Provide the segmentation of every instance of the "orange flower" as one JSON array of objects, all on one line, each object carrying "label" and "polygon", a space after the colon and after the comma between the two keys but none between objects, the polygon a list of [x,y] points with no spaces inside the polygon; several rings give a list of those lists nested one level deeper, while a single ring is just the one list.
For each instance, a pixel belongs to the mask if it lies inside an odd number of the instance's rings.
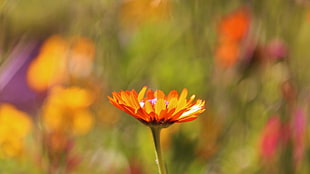
[{"label": "orange flower", "polygon": [[52,89],[43,109],[43,122],[47,129],[51,132],[62,132],[71,134],[76,135],[81,135],[85,134],[90,131],[93,125],[93,117],[90,111],[89,112],[89,107],[92,103],[94,98],[91,92],[85,89],[80,88],[72,86],[73,87],[62,88],[64,87],[55,87]]},{"label": "orange flower", "polygon": [[171,5],[169,0],[151,0],[146,1],[142,0],[123,0],[121,5],[120,12],[120,25],[126,28],[128,27],[129,29],[134,28],[143,24],[147,23],[151,23],[164,20],[168,17],[171,10]]},{"label": "orange flower", "polygon": [[251,20],[251,14],[248,8],[244,7],[241,7],[224,17],[220,22],[218,30],[219,38],[219,43],[218,47],[215,52],[215,56],[218,64],[225,68],[227,68],[231,67],[237,63],[239,58],[242,45],[242,42],[247,35],[248,32],[250,28]]},{"label": "orange flower", "polygon": [[30,86],[34,89],[38,91],[43,91],[52,86],[58,84],[62,82],[66,79],[66,74],[65,70],[66,68],[65,61],[69,46],[67,42],[61,36],[57,35],[53,35],[46,40],[43,45],[38,56],[31,63],[28,70],[27,75],[27,79]]},{"label": "orange flower", "polygon": [[198,114],[202,113],[205,109],[204,108],[205,101],[199,99],[194,102],[195,95],[192,95],[189,100],[186,98],[188,93],[187,89],[183,89],[180,96],[176,90],[171,91],[167,96],[160,90],[153,91],[145,86],[141,90],[138,94],[135,90],[128,91],[112,92],[113,98],[108,96],[110,102],[118,108],[140,120],[143,123],[150,126],[156,126],[167,127],[174,123],[187,122],[196,119]]},{"label": "orange flower", "polygon": [[239,9],[238,9],[232,13],[227,15],[228,16],[224,17],[219,26],[219,31],[218,31],[222,38],[221,39],[225,40],[229,40],[238,41],[242,40],[248,31],[250,24],[250,14],[247,8],[241,8]]},{"label": "orange flower", "polygon": [[215,56],[217,60],[217,62],[220,66],[225,67],[230,67],[234,65],[238,61],[239,51],[240,53],[239,45],[233,42],[226,42],[219,45],[215,52]]},{"label": "orange flower", "polygon": [[53,35],[45,40],[40,50],[39,54],[31,63],[27,72],[27,80],[31,88],[37,91],[44,91],[48,89],[53,86],[65,83],[71,76],[79,78],[84,77],[84,78],[89,76],[92,70],[93,62],[95,54],[95,46],[93,42],[88,38],[80,37],[74,38],[71,42],[59,35]]}]

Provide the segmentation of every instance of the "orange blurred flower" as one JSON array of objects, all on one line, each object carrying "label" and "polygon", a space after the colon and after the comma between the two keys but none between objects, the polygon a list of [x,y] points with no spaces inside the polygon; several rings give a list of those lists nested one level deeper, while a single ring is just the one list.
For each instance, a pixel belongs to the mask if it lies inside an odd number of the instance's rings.
[{"label": "orange blurred flower", "polygon": [[51,86],[63,81],[66,76],[65,71],[66,66],[65,65],[65,60],[68,49],[68,44],[61,36],[55,35],[47,39],[42,46],[40,50],[39,54],[30,65],[27,76],[28,82],[32,88],[38,91],[43,91]]},{"label": "orange blurred flower", "polygon": [[19,155],[20,155],[23,150],[24,144],[23,146],[23,142],[25,138],[30,132],[32,128],[32,123],[28,115],[18,110],[13,106],[9,104],[2,104],[0,107],[0,152],[1,156],[10,157],[15,157]]},{"label": "orange blurred flower", "polygon": [[43,109],[43,122],[47,129],[52,132],[55,131],[62,132],[75,135],[79,135],[87,133],[91,128],[93,124],[93,120],[92,115],[88,109],[88,108],[92,103],[94,98],[90,91],[76,87],[72,87],[64,88],[60,87],[56,87],[52,89],[52,90]]},{"label": "orange blurred flower", "polygon": [[220,23],[219,27],[218,32],[223,40],[228,40],[239,41],[244,38],[244,37],[247,33],[249,29],[250,23],[250,15],[249,11],[245,8],[240,8],[224,17]]},{"label": "orange blurred flower", "polygon": [[242,42],[247,35],[248,32],[250,28],[251,17],[250,16],[250,12],[247,7],[243,7],[236,10],[224,17],[223,18],[220,22],[218,29],[219,39],[219,44],[215,52],[215,56],[218,64],[226,68],[230,67],[236,64],[240,55]]},{"label": "orange blurred flower", "polygon": [[204,112],[205,101],[199,99],[194,102],[195,96],[196,95],[192,95],[189,100],[186,98],[188,93],[187,89],[183,89],[180,96],[176,90],[172,90],[167,96],[160,90],[153,91],[145,86],[141,90],[138,94],[135,90],[128,91],[112,92],[113,98],[108,96],[111,103],[118,108],[140,120],[143,123],[149,126],[154,126],[167,127],[174,123],[187,122],[196,119],[198,114]]},{"label": "orange blurred flower", "polygon": [[120,11],[120,21],[121,25],[126,27],[133,28],[147,22],[154,22],[159,21],[166,18],[168,16],[170,9],[170,4],[169,0],[147,0],[149,1],[141,0],[123,0]]},{"label": "orange blurred flower", "polygon": [[239,45],[234,42],[226,42],[219,45],[216,50],[215,55],[217,58],[218,63],[219,63],[224,67],[229,67],[233,65],[237,62],[240,50]]},{"label": "orange blurred flower", "polygon": [[91,40],[83,37],[74,38],[72,42],[70,42],[58,35],[54,35],[46,39],[41,48],[39,54],[31,63],[28,70],[27,75],[27,80],[29,84],[34,90],[39,91],[43,91],[50,88],[50,87],[64,83],[68,79],[68,75],[75,77],[85,77],[89,75],[92,69],[93,61],[95,53],[95,46]]}]

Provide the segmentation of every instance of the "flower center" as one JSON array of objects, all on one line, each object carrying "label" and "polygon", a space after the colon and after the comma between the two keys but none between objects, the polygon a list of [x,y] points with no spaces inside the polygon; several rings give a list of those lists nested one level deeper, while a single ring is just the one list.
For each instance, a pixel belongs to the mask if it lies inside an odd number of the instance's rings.
[{"label": "flower center", "polygon": [[[157,100],[157,98],[153,98],[155,99],[148,99],[148,100],[151,104],[153,106],[156,104]],[[144,101],[140,101],[139,103],[141,107],[144,107],[145,103]],[[168,101],[165,101],[166,105],[167,107],[169,103]]]}]

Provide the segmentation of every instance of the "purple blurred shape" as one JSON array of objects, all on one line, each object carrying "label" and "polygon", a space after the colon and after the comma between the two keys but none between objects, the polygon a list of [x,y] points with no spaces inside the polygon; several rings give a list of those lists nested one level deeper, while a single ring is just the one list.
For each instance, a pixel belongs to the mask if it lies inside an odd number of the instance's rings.
[{"label": "purple blurred shape", "polygon": [[21,42],[17,44],[10,54],[5,62],[1,65],[0,70],[0,103],[9,103],[15,105],[19,109],[32,115],[36,114],[44,99],[45,93],[39,93],[35,91],[30,88],[27,82],[27,70],[32,60],[38,55],[40,48],[41,43],[36,41],[31,41],[29,42]]}]

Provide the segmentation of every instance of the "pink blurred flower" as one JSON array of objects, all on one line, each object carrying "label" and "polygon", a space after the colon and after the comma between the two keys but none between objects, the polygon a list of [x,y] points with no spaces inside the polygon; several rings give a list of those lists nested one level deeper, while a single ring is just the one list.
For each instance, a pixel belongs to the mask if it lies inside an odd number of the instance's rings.
[{"label": "pink blurred flower", "polygon": [[293,114],[292,123],[292,136],[294,159],[296,166],[302,160],[305,148],[305,144],[306,128],[306,118],[304,112],[301,108],[297,108]]},{"label": "pink blurred flower", "polygon": [[275,154],[276,153],[281,142],[282,130],[282,124],[280,118],[277,116],[272,116],[268,121],[263,130],[262,133],[260,145],[260,153],[264,160],[270,160],[274,158]]},{"label": "pink blurred flower", "polygon": [[288,49],[287,46],[283,40],[277,39],[273,39],[275,40],[270,41],[268,45],[267,46],[266,50],[269,57],[275,60],[283,59],[283,58],[287,57],[288,53]]}]

